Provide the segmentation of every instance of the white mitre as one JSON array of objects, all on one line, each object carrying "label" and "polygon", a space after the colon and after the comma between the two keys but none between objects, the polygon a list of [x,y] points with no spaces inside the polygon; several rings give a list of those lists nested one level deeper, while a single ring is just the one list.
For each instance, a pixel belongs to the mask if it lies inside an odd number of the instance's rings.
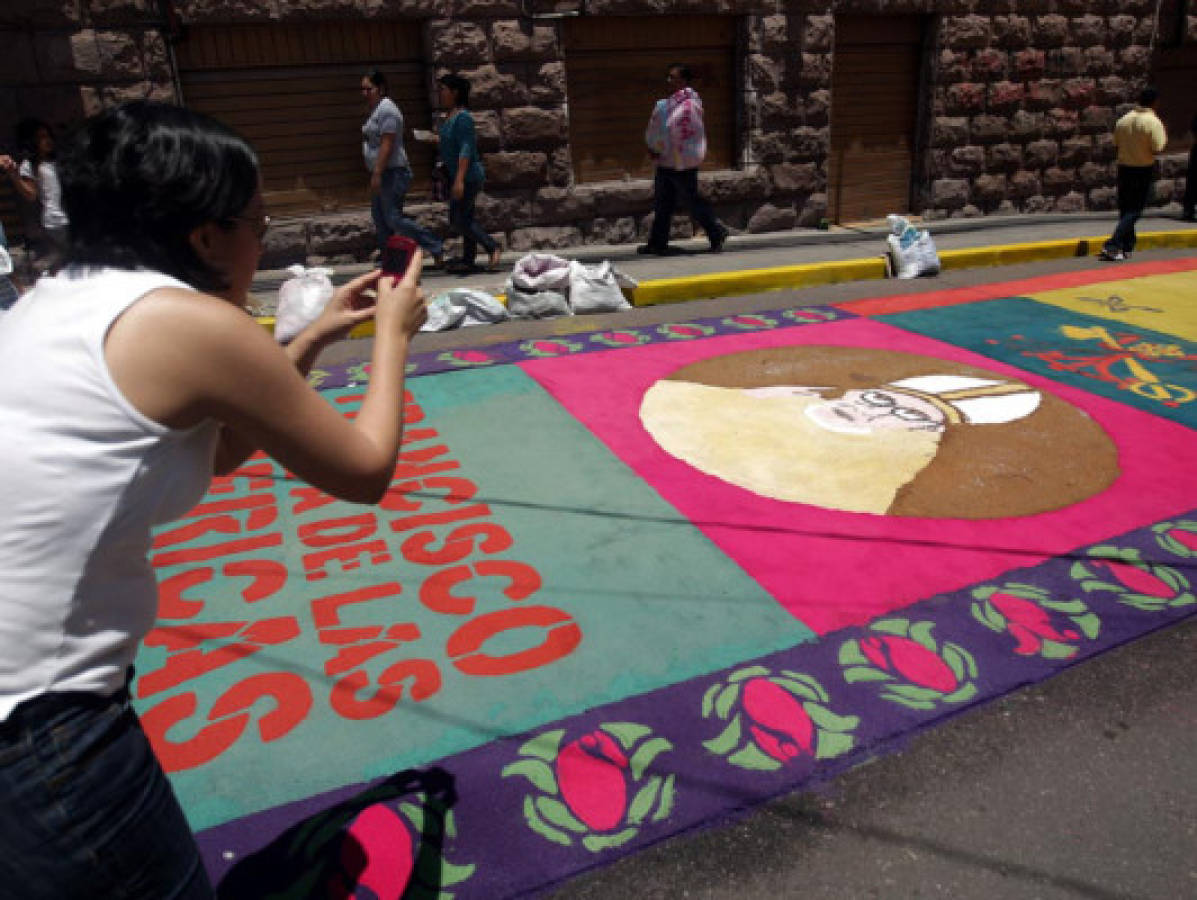
[{"label": "white mitre", "polygon": [[887,384],[884,388],[925,400],[939,408],[951,423],[986,424],[1001,424],[1014,421],[1029,415],[1037,409],[1041,401],[1041,393],[1022,383],[955,375],[926,375],[901,379]]}]

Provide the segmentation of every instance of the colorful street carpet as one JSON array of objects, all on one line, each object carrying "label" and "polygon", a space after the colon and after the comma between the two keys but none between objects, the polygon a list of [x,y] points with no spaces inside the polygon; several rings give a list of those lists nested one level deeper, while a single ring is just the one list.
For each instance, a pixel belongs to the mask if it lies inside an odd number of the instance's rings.
[{"label": "colorful street carpet", "polygon": [[[531,894],[684,831],[716,822],[889,751],[914,732],[1197,612],[1197,469],[1190,463],[1197,412],[1197,258],[829,306],[701,319],[414,356],[410,361],[404,445],[389,493],[377,508],[334,501],[261,457],[219,480],[188,517],[156,532],[152,560],[161,580],[160,617],[137,662],[136,706],[188,814],[221,897],[509,897]],[[363,399],[366,365],[312,373],[330,402],[350,416]]]}]

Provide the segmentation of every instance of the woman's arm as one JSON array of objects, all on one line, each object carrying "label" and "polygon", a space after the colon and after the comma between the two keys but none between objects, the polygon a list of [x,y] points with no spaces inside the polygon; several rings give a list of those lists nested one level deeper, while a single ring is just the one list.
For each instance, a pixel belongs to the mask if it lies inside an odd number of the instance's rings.
[{"label": "woman's arm", "polygon": [[14,188],[26,202],[33,203],[39,201],[39,194],[38,185],[35,177],[27,176],[21,172],[23,166],[15,164],[11,166],[6,166],[5,170]]},{"label": "woman's arm", "polygon": [[464,188],[466,177],[476,151],[475,146],[475,128],[472,116],[464,110],[457,115],[454,121],[454,127],[458,132],[458,151],[455,175],[452,187],[452,197],[459,201],[464,195]]},{"label": "woman's arm", "polygon": [[372,196],[380,193],[382,175],[392,154],[395,142],[395,133],[383,133],[380,138],[380,144],[378,154],[371,177],[370,190]]},{"label": "woman's arm", "polygon": [[128,309],[110,329],[104,352],[114,381],[134,407],[151,419],[173,428],[188,428],[212,418],[224,424],[237,446],[224,445],[224,463],[248,448],[259,447],[301,479],[338,498],[358,502],[377,502],[389,486],[401,439],[404,368],[410,339],[425,318],[425,305],[417,284],[422,264],[419,254],[399,284],[371,275],[377,284],[376,329],[370,382],[356,418],[347,420],[306,383],[292,360],[255,321],[227,301],[180,289],[156,290]]},{"label": "woman's arm", "polygon": [[[373,287],[378,278],[378,272],[369,272],[338,288],[320,315],[282,349],[302,377],[306,378],[320,353],[325,347],[348,334],[353,326],[373,316],[373,304],[364,298],[363,293]],[[251,441],[225,425],[221,430],[213,467],[216,475],[228,474],[237,468],[258,449]]]}]

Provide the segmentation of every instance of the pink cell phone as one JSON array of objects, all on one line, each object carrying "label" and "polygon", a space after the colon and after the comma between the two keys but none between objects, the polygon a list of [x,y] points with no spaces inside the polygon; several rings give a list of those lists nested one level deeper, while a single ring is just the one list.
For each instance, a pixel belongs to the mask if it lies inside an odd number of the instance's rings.
[{"label": "pink cell phone", "polygon": [[381,269],[384,274],[393,276],[397,279],[401,279],[405,274],[418,247],[416,241],[401,235],[392,235],[387,240],[381,255]]}]

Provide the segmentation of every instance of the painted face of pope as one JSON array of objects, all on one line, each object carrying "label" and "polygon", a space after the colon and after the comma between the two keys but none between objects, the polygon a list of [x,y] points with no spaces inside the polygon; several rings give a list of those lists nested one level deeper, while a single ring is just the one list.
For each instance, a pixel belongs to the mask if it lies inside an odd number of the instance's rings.
[{"label": "painted face of pope", "polygon": [[835,398],[827,388],[787,385],[752,388],[724,388],[684,381],[659,381],[646,392],[640,410],[642,424],[664,451],[711,476],[764,497],[851,512],[885,514],[900,490],[932,462],[948,428],[1008,422],[1030,414],[1039,404],[1039,394],[1021,383],[939,375],[910,378],[874,388],[847,390]]}]

